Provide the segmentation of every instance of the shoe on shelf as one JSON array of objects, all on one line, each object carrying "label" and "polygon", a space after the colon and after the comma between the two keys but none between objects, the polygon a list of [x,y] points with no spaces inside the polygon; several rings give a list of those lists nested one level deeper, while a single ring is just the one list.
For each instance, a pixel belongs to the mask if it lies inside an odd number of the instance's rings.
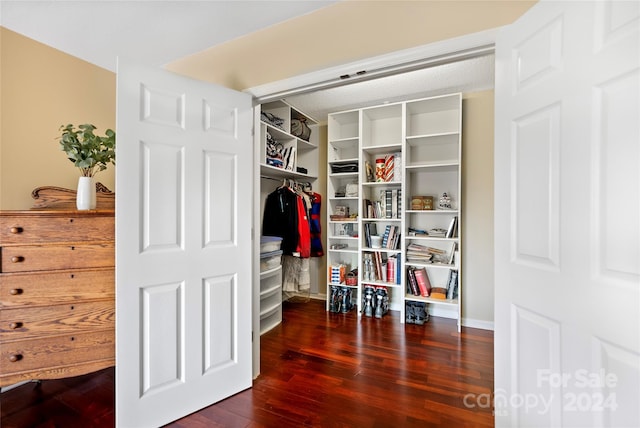
[{"label": "shoe on shelf", "polygon": [[364,292],[363,303],[363,312],[365,316],[370,317],[374,316],[374,305],[375,291],[374,287],[370,286],[365,286]]},{"label": "shoe on shelf", "polygon": [[405,306],[405,323],[410,324],[414,324],[415,322],[416,317],[415,316],[414,307],[412,302],[407,302]]}]

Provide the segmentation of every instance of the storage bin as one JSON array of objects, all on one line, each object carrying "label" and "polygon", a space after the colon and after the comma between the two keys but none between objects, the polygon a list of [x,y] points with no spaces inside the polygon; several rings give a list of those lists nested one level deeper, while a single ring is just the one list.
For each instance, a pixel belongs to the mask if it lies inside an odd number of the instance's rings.
[{"label": "storage bin", "polygon": [[281,288],[282,280],[282,270],[279,265],[278,268],[266,271],[260,274],[260,293],[269,292],[276,288]]},{"label": "storage bin", "polygon": [[260,307],[261,315],[271,312],[272,310],[281,305],[282,301],[282,293],[280,288],[276,288],[271,291],[265,293],[261,293],[260,300]]},{"label": "storage bin", "polygon": [[277,251],[273,251],[265,253],[261,253],[260,258],[260,271],[263,272],[280,266],[281,262],[281,257],[283,253],[282,249]]},{"label": "storage bin", "polygon": [[265,312],[261,312],[260,317],[260,333],[261,335],[269,331],[278,325],[282,322],[282,305],[274,306],[271,310],[266,310]]},{"label": "storage bin", "polygon": [[267,253],[279,250],[281,249],[281,245],[282,239],[281,237],[267,236],[261,236],[260,243],[260,253]]}]

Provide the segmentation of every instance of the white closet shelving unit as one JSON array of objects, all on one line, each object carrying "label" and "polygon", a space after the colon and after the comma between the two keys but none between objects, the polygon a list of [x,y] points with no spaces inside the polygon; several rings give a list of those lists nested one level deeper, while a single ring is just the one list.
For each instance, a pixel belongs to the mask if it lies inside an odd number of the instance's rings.
[{"label": "white closet shelving unit", "polygon": [[[257,150],[257,160],[260,166],[261,188],[260,217],[264,211],[264,200],[267,194],[272,191],[288,179],[301,183],[313,183],[318,177],[318,123],[312,118],[283,101],[278,100],[260,105],[260,113],[266,113],[268,117],[278,119],[271,121],[260,115]],[[265,333],[282,322],[282,285],[283,279],[282,266],[269,266],[265,269],[260,262],[260,289],[259,293],[260,301],[260,334]],[[293,134],[292,127],[295,120],[304,121],[311,131],[308,139],[298,137]],[[291,159],[287,163],[281,154],[288,153]],[[278,154],[274,156],[273,148],[278,150]]]},{"label": "white closet shelving unit", "polygon": [[[333,114],[328,116],[328,149],[327,157],[328,161],[327,180],[327,223],[328,227],[326,252],[328,272],[327,281],[327,309],[330,307],[331,285],[348,286],[333,279],[331,273],[331,266],[343,264],[346,272],[357,269],[359,264],[359,227],[358,216],[360,204],[358,195],[359,185],[359,110]],[[352,285],[352,294],[354,298],[358,296],[357,285]]]},{"label": "white closet shelving unit", "polygon": [[[388,287],[392,310],[400,310],[402,323],[405,318],[405,303],[412,301],[426,302],[432,314],[456,318],[460,330],[462,278],[460,259],[462,226],[461,217],[461,142],[462,108],[461,93],[453,94],[334,113],[328,116],[328,159],[327,218],[331,218],[344,205],[358,218],[329,220],[328,255],[327,265],[342,262],[350,269],[358,268],[358,284],[351,287],[356,291],[358,310],[361,311],[363,287],[367,284]],[[425,268],[432,287],[446,288],[452,274],[457,274],[457,294],[455,298],[439,299],[414,294],[407,286],[407,268]],[[401,266],[391,279],[371,279],[365,273],[365,260],[378,251],[382,260],[396,258]],[[366,229],[375,228],[377,235],[382,236],[388,227],[393,227],[401,233],[397,248],[372,248],[366,237]],[[441,251],[443,255],[431,262],[417,262],[407,259],[407,246],[415,244]],[[393,156],[393,178],[387,176],[385,181],[372,181],[367,172],[368,164],[375,173],[376,163],[388,159]],[[411,200],[415,196],[432,197],[434,210],[412,209]],[[456,233],[448,237],[409,233],[415,231],[448,230],[455,217],[457,224]],[[336,173],[333,166],[357,161],[358,173]],[[357,197],[336,196],[336,192],[347,184],[357,184]],[[375,202],[380,201],[384,214],[378,218],[371,218],[371,212],[364,207],[367,200],[375,207]],[[444,192],[448,194],[451,204],[451,208],[439,209],[438,202]],[[329,274],[327,284],[327,297],[332,283]]]}]

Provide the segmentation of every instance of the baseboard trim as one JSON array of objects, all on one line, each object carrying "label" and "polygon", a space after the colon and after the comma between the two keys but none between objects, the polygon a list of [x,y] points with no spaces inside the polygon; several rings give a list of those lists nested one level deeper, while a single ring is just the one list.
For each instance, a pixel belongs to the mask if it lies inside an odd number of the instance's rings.
[{"label": "baseboard trim", "polygon": [[494,331],[494,322],[492,321],[479,320],[477,319],[462,318],[462,326],[472,328]]}]

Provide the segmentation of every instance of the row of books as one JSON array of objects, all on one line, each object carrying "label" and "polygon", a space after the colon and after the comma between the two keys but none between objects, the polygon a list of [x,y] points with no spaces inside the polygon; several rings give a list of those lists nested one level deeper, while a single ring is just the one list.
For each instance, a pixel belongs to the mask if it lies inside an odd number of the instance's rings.
[{"label": "row of books", "polygon": [[407,247],[407,251],[406,254],[408,262],[417,263],[430,263],[453,264],[456,246],[456,242],[452,242],[451,247],[449,251],[438,248],[431,247],[414,243],[410,243]]},{"label": "row of books", "polygon": [[391,189],[387,190],[381,190],[378,200],[363,199],[363,210],[364,218],[376,218],[380,219],[384,218],[393,219],[397,219],[402,217],[402,193],[401,189]]},{"label": "row of books", "polygon": [[391,249],[399,249],[401,241],[401,235],[399,226],[391,225],[386,225],[382,240],[382,248]]},{"label": "row of books", "polygon": [[407,293],[412,294],[415,296],[429,297],[442,300],[448,299],[449,300],[456,299],[458,296],[458,271],[453,269],[450,270],[447,282],[444,287],[433,287],[430,281],[427,270],[425,268],[407,267]]},{"label": "row of books", "polygon": [[386,256],[386,253],[378,252],[365,252],[363,255],[363,281],[379,281],[394,284],[400,284],[401,280],[401,263],[400,258],[395,255]]},{"label": "row of books", "polygon": [[377,236],[377,225],[374,223],[363,223],[364,235],[364,243],[367,248],[371,248],[372,244],[372,241],[371,237],[373,236]]}]

